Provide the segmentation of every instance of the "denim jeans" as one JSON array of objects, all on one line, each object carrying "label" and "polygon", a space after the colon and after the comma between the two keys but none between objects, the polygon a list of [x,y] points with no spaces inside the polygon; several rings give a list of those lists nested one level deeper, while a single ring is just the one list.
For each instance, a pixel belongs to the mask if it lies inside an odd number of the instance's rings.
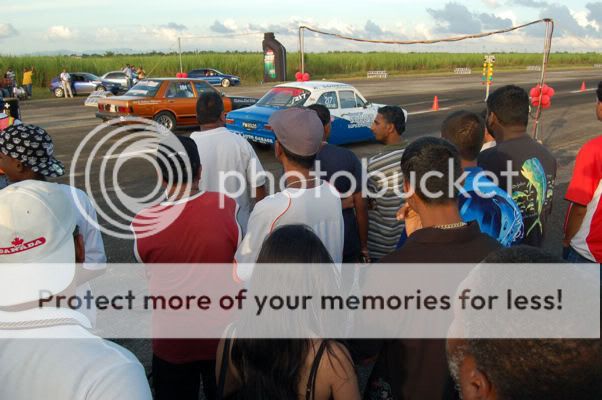
[{"label": "denim jeans", "polygon": [[7,178],[6,175],[2,174],[0,174],[0,190],[6,187],[9,183]]},{"label": "denim jeans", "polygon": [[26,92],[28,95],[28,97],[32,97],[32,84],[28,84],[24,87],[26,91]]},{"label": "denim jeans", "polygon": [[592,261],[582,256],[576,251],[571,247],[569,247],[564,249],[563,254],[563,258],[567,261],[571,263],[594,263],[594,261]]}]

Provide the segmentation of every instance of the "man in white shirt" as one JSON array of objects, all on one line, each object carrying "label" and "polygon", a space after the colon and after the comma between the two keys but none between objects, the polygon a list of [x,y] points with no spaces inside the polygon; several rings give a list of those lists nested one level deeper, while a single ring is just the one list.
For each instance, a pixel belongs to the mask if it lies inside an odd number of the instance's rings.
[{"label": "man in white shirt", "polygon": [[73,95],[71,87],[71,77],[69,73],[68,73],[66,69],[63,69],[63,71],[60,75],[60,79],[63,90],[64,95],[64,99],[69,97],[73,98]]},{"label": "man in white shirt", "polygon": [[[45,130],[37,126],[20,124],[12,126],[3,131],[0,137],[0,167],[4,172],[10,182],[19,182],[31,179],[36,180],[59,177],[64,174],[64,168],[61,162],[54,157],[54,148],[52,139]],[[76,213],[76,222],[80,232],[83,236],[85,248],[85,270],[89,271],[92,278],[104,272],[106,265],[106,258],[102,236],[98,226],[96,211],[86,193],[75,187],[61,184],[59,188],[65,193]],[[78,295],[84,295],[86,291],[91,290],[89,283],[84,283],[78,290]],[[85,310],[86,315],[94,325],[95,319],[95,309]]]},{"label": "man in white shirt", "polygon": [[89,333],[90,323],[85,316],[74,310],[42,305],[40,299],[52,295],[73,296],[81,267],[74,264],[83,262],[84,252],[82,239],[77,230],[75,210],[58,184],[32,180],[12,184],[0,192],[0,304],[0,398],[16,400],[42,399],[91,400],[126,398],[140,400],[152,399],[143,367],[133,354],[121,347]]},{"label": "man in white shirt", "polygon": [[275,112],[269,121],[276,135],[275,156],[285,169],[286,187],[283,191],[268,197],[257,203],[249,219],[248,230],[235,256],[238,278],[244,281],[249,279],[252,273],[253,267],[265,238],[278,226],[294,224],[304,224],[310,227],[323,242],[335,263],[342,263],[344,239],[344,226],[341,201],[338,191],[326,181],[322,181],[309,171],[314,168],[315,158],[322,145],[323,125],[314,110],[291,108]]},{"label": "man in white shirt", "polygon": [[240,207],[237,218],[244,232],[246,232],[251,206],[251,201],[253,197],[257,203],[265,197],[265,177],[263,168],[254,150],[247,140],[225,128],[225,115],[223,102],[220,95],[214,92],[207,92],[200,95],[197,104],[197,117],[201,130],[190,135],[197,145],[200,158],[202,162],[202,173],[199,187],[201,191],[219,192],[235,199]]}]

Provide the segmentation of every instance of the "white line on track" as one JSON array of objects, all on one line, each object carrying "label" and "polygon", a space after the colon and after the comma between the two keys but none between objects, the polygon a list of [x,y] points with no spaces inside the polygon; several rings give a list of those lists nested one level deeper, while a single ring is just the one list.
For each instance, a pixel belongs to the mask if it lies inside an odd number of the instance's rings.
[{"label": "white line on track", "polygon": [[[438,112],[430,109],[429,110],[425,110],[413,112],[409,112],[408,115],[414,115],[430,113],[435,112]],[[453,107],[443,107],[438,110],[439,111],[444,111],[449,110]]]},{"label": "white line on track", "polygon": [[589,88],[584,91],[580,90],[570,91],[569,93],[573,94],[577,93],[588,92],[595,91],[598,89],[594,88]]}]

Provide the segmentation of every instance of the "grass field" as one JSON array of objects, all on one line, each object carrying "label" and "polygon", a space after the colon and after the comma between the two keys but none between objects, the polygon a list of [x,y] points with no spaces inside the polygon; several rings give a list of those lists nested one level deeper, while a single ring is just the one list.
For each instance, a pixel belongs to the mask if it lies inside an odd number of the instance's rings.
[{"label": "grass field", "polygon": [[[480,74],[484,55],[475,53],[387,53],[383,52],[365,53],[331,52],[306,54],[306,70],[315,79],[343,77],[364,76],[368,70],[385,70],[392,75],[415,73],[444,72],[451,72],[454,68],[471,67],[474,73]],[[157,55],[126,55],[81,57],[63,56],[0,56],[0,70],[3,74],[9,66],[13,67],[21,80],[23,67],[34,66],[34,86],[39,87],[46,87],[52,78],[58,75],[64,67],[73,72],[89,72],[101,75],[108,71],[121,69],[126,63],[143,66],[149,76],[174,76],[179,70],[179,59],[177,54]],[[240,76],[245,84],[254,84],[263,80],[263,62],[261,53],[208,53],[183,54],[183,71],[204,67],[215,68],[223,72]],[[602,53],[552,53],[550,60],[550,67],[591,67],[595,64],[602,64]],[[538,53],[508,53],[496,55],[496,69],[517,69],[532,65],[541,65],[542,55]],[[288,79],[293,80],[299,65],[299,56],[297,52],[288,53]]]}]

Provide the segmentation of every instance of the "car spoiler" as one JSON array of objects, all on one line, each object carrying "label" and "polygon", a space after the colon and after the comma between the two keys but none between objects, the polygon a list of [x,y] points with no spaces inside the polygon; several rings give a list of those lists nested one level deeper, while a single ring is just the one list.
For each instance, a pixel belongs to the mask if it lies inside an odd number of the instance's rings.
[{"label": "car spoiler", "polygon": [[243,108],[248,107],[257,103],[258,99],[256,98],[237,96],[227,96],[231,99],[232,103],[232,110],[235,110]]}]

